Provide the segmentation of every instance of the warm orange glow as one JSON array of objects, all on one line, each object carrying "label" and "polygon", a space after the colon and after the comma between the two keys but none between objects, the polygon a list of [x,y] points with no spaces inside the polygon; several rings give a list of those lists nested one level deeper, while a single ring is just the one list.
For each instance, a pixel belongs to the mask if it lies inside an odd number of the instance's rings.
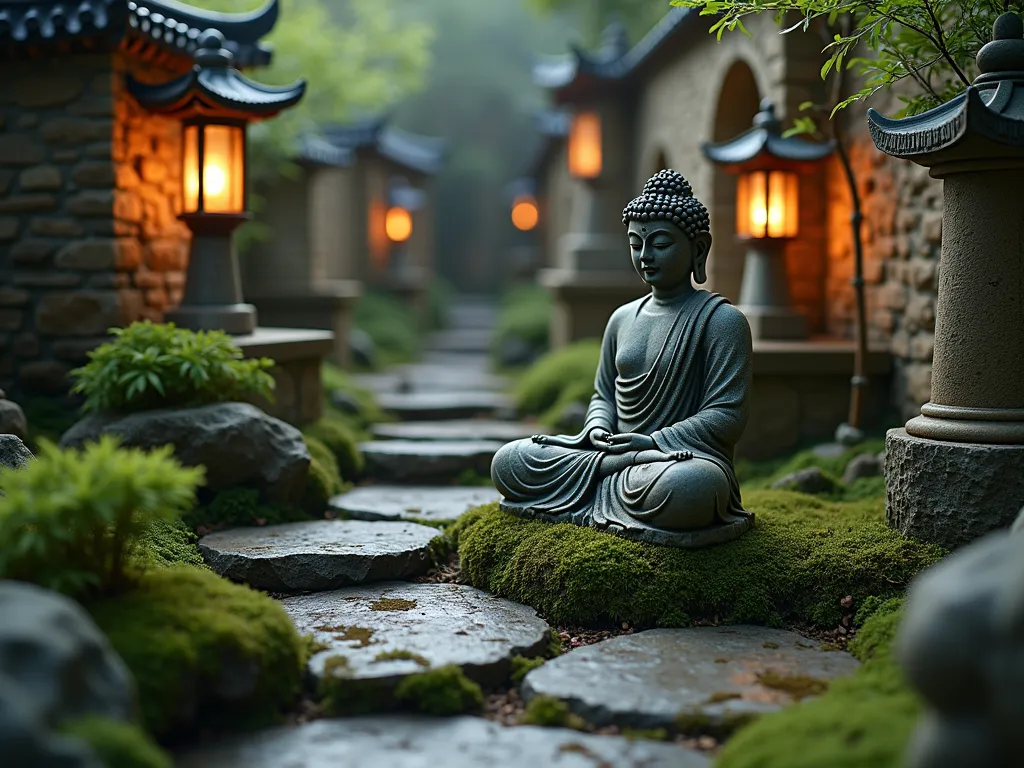
[{"label": "warm orange glow", "polygon": [[368,220],[368,236],[371,258],[373,266],[376,271],[384,271],[387,266],[390,246],[385,226],[386,216],[386,208],[384,203],[380,198],[375,198],[370,202]]},{"label": "warm orange glow", "polygon": [[512,207],[511,216],[514,226],[521,231],[529,231],[535,228],[539,219],[539,213],[536,201],[530,196],[525,195],[516,198]]},{"label": "warm orange glow", "polygon": [[400,207],[396,206],[388,209],[385,219],[385,230],[388,237],[392,242],[399,243],[406,242],[411,236],[413,228],[412,216],[409,211]]},{"label": "warm orange glow", "polygon": [[[244,209],[244,130],[241,126],[218,125],[189,126],[185,127],[184,138],[183,165],[184,212],[231,213],[242,213]],[[200,131],[203,137],[202,157],[200,160]],[[202,163],[202,185],[200,185],[200,163]]]},{"label": "warm orange glow", "polygon": [[598,177],[602,170],[602,133],[600,116],[595,112],[583,112],[574,115],[569,135],[568,156],[569,171],[575,178],[590,179]]},{"label": "warm orange glow", "polygon": [[798,178],[795,173],[780,171],[757,171],[741,174],[738,181],[737,200],[737,233],[742,236],[757,238],[788,238],[796,236],[798,228]]}]

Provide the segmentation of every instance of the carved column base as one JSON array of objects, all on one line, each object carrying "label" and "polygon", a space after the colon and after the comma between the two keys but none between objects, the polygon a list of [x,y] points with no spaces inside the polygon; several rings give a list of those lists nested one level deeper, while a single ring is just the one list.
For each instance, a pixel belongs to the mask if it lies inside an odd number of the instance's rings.
[{"label": "carved column base", "polygon": [[1024,445],[1024,409],[975,408],[940,405],[929,402],[922,406],[921,415],[906,422],[906,432],[913,436],[938,440],[968,443],[987,443],[1003,445]]}]

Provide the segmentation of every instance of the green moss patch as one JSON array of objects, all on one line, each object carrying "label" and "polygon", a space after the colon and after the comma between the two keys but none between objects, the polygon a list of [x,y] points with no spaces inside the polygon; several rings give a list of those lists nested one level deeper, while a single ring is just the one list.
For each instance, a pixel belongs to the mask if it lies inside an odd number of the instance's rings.
[{"label": "green moss patch", "polygon": [[182,520],[191,528],[204,532],[236,527],[270,525],[311,519],[309,514],[298,506],[263,502],[259,490],[243,486],[219,490],[212,498],[208,504],[198,506],[183,516]]},{"label": "green moss patch", "polygon": [[323,418],[303,429],[303,434],[307,441],[311,438],[318,441],[328,448],[335,458],[335,463],[341,480],[350,482],[356,480],[362,473],[364,466],[364,458],[358,448],[359,438],[351,423],[329,411]]},{"label": "green moss patch", "polygon": [[[479,711],[483,704],[483,694],[479,685],[470,679],[456,666],[450,665],[414,674],[405,678],[393,689],[378,680],[360,680],[352,678],[348,662],[331,664],[329,659],[320,681],[318,693],[328,714],[335,716],[350,716],[393,711],[410,711],[428,715],[445,716]],[[376,660],[391,658],[408,658],[415,661],[421,657],[407,652],[396,651],[379,655]]]},{"label": "green moss patch", "polygon": [[311,458],[307,483],[301,505],[303,509],[313,514],[320,515],[327,510],[329,499],[345,490],[346,485],[342,480],[334,453],[321,441],[306,434],[304,439]]},{"label": "green moss patch", "polygon": [[838,768],[896,768],[902,765],[905,746],[920,712],[920,701],[908,688],[892,655],[893,637],[899,620],[898,605],[891,604],[868,619],[850,646],[851,651],[865,663],[852,676],[832,681],[827,693],[820,697],[762,717],[738,732],[725,746],[716,763],[717,768],[818,768],[823,765]]},{"label": "green moss patch", "polygon": [[533,698],[528,702],[524,712],[520,719],[520,724],[548,727],[561,727],[579,730],[587,730],[587,723],[580,717],[572,713],[566,703],[552,696],[541,695]]},{"label": "green moss patch", "polygon": [[521,415],[538,416],[547,413],[549,418],[557,415],[566,406],[574,402],[588,402],[593,392],[593,385],[600,354],[600,342],[596,340],[587,340],[574,343],[546,354],[530,367],[519,380],[514,395],[516,408]]},{"label": "green moss patch", "polygon": [[73,721],[61,727],[61,731],[67,735],[88,743],[102,764],[108,768],[172,768],[172,762],[169,756],[153,743],[147,735],[136,725],[97,717],[88,717]]},{"label": "green moss patch", "polygon": [[396,688],[395,695],[399,702],[403,702],[419,713],[438,716],[447,716],[477,711],[483,707],[483,694],[479,685],[467,677],[458,666],[449,665],[412,675],[404,679]]},{"label": "green moss patch", "polygon": [[769,670],[757,675],[757,682],[764,687],[784,692],[797,701],[814,696],[821,696],[828,688],[828,682],[823,680],[804,675],[785,675]]},{"label": "green moss patch", "polygon": [[407,650],[400,649],[378,653],[373,662],[382,662],[396,660],[407,660],[412,661],[423,667],[430,667],[430,662],[423,656]]},{"label": "green moss patch", "polygon": [[126,594],[88,603],[86,607],[135,677],[145,728],[160,740],[191,731],[201,724],[205,728],[255,726],[274,721],[295,699],[300,690],[306,658],[305,644],[281,606],[266,595],[230,582],[209,571],[193,567],[179,566],[150,571],[141,578],[136,588]]},{"label": "green moss patch", "polygon": [[370,604],[371,611],[407,611],[417,606],[417,601],[411,600],[392,598],[382,598]]},{"label": "green moss patch", "polygon": [[512,658],[510,680],[513,685],[520,685],[525,677],[529,672],[545,663],[547,659],[542,657],[530,658],[517,655]]},{"label": "green moss patch", "polygon": [[832,502],[792,492],[760,491],[745,495],[746,507],[757,514],[755,528],[736,541],[701,550],[689,551],[638,543],[579,526],[525,520],[501,512],[494,503],[466,513],[448,532],[458,546],[462,572],[471,585],[534,607],[552,623],[589,625],[626,622],[636,626],[686,626],[692,618],[717,618],[719,622],[782,625],[788,620],[808,621],[819,626],[835,626],[845,612],[839,601],[851,595],[856,607],[870,596],[893,597],[900,595],[917,572],[937,561],[945,553],[938,547],[906,538],[884,525],[884,500],[876,499],[853,503]]},{"label": "green moss patch", "polygon": [[169,567],[175,565],[189,565],[205,568],[205,563],[196,545],[198,538],[188,525],[179,520],[169,521],[155,520],[146,535],[144,550],[148,565],[155,567]]}]

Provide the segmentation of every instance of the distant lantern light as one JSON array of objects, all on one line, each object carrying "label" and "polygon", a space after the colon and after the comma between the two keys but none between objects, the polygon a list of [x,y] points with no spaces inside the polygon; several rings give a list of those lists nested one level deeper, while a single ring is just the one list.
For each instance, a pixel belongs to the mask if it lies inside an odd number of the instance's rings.
[{"label": "distant lantern light", "polygon": [[740,174],[737,189],[737,234],[742,237],[759,238],[794,238],[798,234],[799,184],[797,174],[789,171],[756,171]]},{"label": "distant lantern light", "polygon": [[524,232],[533,230],[537,226],[539,219],[539,212],[537,202],[532,196],[526,195],[522,195],[515,199],[511,212],[511,218],[514,225],[517,229]]},{"label": "distant lantern light", "polygon": [[405,208],[398,206],[393,206],[387,210],[385,217],[385,231],[388,237],[392,242],[401,243],[408,241],[412,234],[413,228],[413,223],[411,213]]},{"label": "distant lantern light", "polygon": [[574,177],[582,179],[595,179],[601,174],[603,164],[601,119],[597,112],[589,111],[575,114],[571,122],[568,147],[568,159],[569,171]]}]

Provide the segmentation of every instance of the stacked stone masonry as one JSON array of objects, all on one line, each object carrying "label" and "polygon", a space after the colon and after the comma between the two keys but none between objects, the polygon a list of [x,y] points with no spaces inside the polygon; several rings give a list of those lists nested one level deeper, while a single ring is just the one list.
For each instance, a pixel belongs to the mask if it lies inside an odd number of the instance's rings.
[{"label": "stacked stone masonry", "polygon": [[188,230],[176,220],[180,194],[180,134],[174,123],[143,114],[123,90],[123,75],[128,67],[139,77],[138,64],[116,53],[6,62],[0,74],[0,378],[0,388],[28,395],[61,393],[67,388],[66,372],[86,360],[86,353],[104,340],[108,328],[146,317],[159,321],[165,308],[180,301],[188,250]]}]

